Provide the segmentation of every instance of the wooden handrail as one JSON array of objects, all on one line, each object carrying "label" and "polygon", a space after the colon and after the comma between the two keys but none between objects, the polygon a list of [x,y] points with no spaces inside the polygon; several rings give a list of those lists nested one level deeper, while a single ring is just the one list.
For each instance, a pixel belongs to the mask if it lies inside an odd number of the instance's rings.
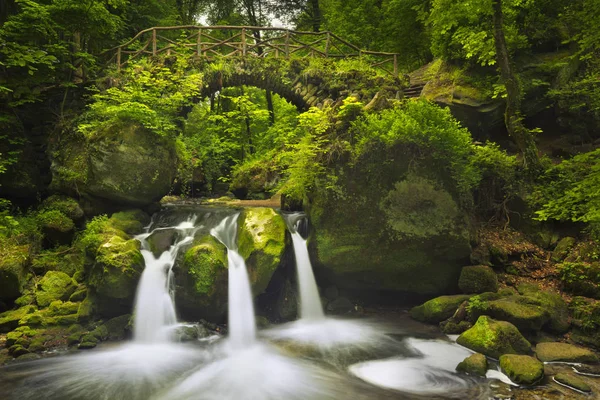
[{"label": "wooden handrail", "polygon": [[[131,39],[120,45],[104,51],[100,54],[112,53],[111,61],[116,58],[118,70],[129,61],[144,55],[150,54],[155,56],[165,51],[169,54],[174,47],[180,44],[184,47],[195,48],[194,55],[201,57],[210,55],[226,57],[237,54],[245,57],[249,56],[272,57],[273,52],[262,53],[266,47],[274,50],[274,56],[278,57],[281,52],[287,59],[292,56],[301,57],[319,57],[339,59],[368,56],[371,66],[396,76],[398,75],[398,53],[383,52],[363,50],[330,31],[316,32],[307,32],[275,27],[240,26],[222,25],[213,26],[195,25],[185,25],[183,26],[162,26],[149,28],[139,32]],[[182,39],[178,40],[158,35],[161,31],[192,31],[191,35],[186,33]],[[217,38],[214,31],[234,31],[225,38]],[[261,35],[256,32],[278,32],[278,35]],[[139,41],[145,34],[152,34],[147,40]],[[151,45],[151,51],[145,51]],[[392,67],[393,73],[386,67]],[[311,35],[314,39],[306,37]]]}]

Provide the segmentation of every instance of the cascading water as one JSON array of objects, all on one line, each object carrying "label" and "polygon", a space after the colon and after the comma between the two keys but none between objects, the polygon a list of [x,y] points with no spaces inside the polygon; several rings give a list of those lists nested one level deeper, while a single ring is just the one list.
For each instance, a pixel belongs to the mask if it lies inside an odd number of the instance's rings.
[{"label": "cascading water", "polygon": [[[136,237],[141,243],[142,253],[145,263],[145,268],[140,279],[136,296],[134,326],[134,341],[139,342],[150,343],[165,342],[169,340],[169,327],[177,323],[174,301],[174,295],[172,273],[172,269],[179,250],[182,246],[192,241],[196,230],[195,226],[196,216],[193,216],[173,228],[158,228],[150,233],[151,224],[146,228],[147,232]],[[155,257],[147,240],[149,236],[156,231],[165,229],[175,229],[177,233],[177,238],[174,244],[167,250],[162,253],[159,257]]]},{"label": "cascading water", "polygon": [[253,303],[253,299],[246,266],[245,261],[237,251],[237,219],[240,214],[234,214],[223,219],[219,225],[211,230],[211,234],[220,241],[227,247],[229,288],[228,293],[228,318],[229,340],[232,346],[236,348],[245,348],[250,346],[255,342],[256,336],[256,327]]},{"label": "cascading water", "polygon": [[300,297],[300,315],[302,320],[320,320],[324,319],[323,309],[320,298],[310,259],[306,240],[301,235],[298,230],[301,223],[305,217],[303,213],[284,214],[286,222],[292,238],[296,264]]}]

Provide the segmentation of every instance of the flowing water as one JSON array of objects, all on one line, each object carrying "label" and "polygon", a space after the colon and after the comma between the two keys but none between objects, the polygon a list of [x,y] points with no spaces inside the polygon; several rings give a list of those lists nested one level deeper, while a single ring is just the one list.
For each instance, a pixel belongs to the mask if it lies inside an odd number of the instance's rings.
[{"label": "flowing water", "polygon": [[[138,236],[146,265],[136,296],[133,341],[100,347],[93,350],[0,367],[0,398],[12,400],[259,400],[345,400],[390,399],[429,400],[513,398],[520,393],[495,366],[487,372],[490,379],[471,378],[455,372],[454,367],[471,353],[439,333],[436,328],[413,321],[403,311],[377,312],[382,321],[331,318],[324,315],[306,244],[298,230],[302,215],[296,214],[286,216],[294,246],[300,297],[300,320],[260,332],[257,337],[252,294],[244,261],[237,251],[237,213],[223,209],[181,207],[168,209],[154,216],[145,233]],[[178,253],[197,236],[212,234],[227,247],[229,268],[228,338],[186,344],[174,342],[170,334],[177,325],[174,300],[173,269]],[[570,398],[568,390],[554,385],[550,389],[560,396],[551,398]],[[168,239],[161,252],[155,247],[161,236]]]},{"label": "flowing water", "polygon": [[245,348],[251,345],[255,342],[256,334],[256,326],[251,288],[248,276],[246,265],[244,260],[237,251],[237,221],[239,214],[235,214],[225,218],[219,225],[211,230],[211,234],[227,247],[229,288],[228,293],[228,318],[229,340],[232,346],[236,348]]}]

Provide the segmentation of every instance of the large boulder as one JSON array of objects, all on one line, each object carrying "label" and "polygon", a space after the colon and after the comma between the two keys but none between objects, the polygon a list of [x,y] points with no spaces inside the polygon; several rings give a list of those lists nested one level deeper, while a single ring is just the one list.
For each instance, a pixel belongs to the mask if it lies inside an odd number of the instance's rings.
[{"label": "large boulder", "polygon": [[[312,252],[316,254],[318,272],[340,288],[349,291],[393,291],[403,293],[433,296],[455,291],[461,268],[468,259],[471,251],[466,213],[459,207],[452,192],[452,184],[440,185],[437,181],[445,182],[444,173],[424,165],[423,176],[435,176],[436,181],[410,173],[410,149],[399,146],[382,154],[374,150],[368,160],[343,170],[338,180],[344,192],[344,196],[335,196],[325,193],[317,193],[310,208],[310,216],[315,229],[310,238]],[[364,172],[372,170],[378,171],[372,174]],[[383,159],[395,161],[382,163]]]},{"label": "large boulder", "polygon": [[437,324],[453,316],[456,311],[462,303],[470,297],[469,295],[452,295],[450,296],[441,296],[430,300],[419,306],[414,307],[410,311],[411,317],[422,322],[433,323]]},{"label": "large boulder", "polygon": [[462,333],[457,339],[457,343],[472,350],[497,359],[504,354],[529,354],[531,351],[531,344],[524,338],[516,327],[510,323],[505,321],[496,321],[486,316],[480,316],[473,327]]},{"label": "large boulder", "polygon": [[174,141],[156,134],[135,123],[129,122],[114,122],[86,135],[74,134],[57,144],[56,152],[53,152],[53,163],[52,168],[53,176],[52,189],[69,193],[79,193],[90,202],[89,212],[97,212],[107,201],[117,205],[144,206],[156,201],[168,193],[176,172],[177,159]]},{"label": "large boulder", "polygon": [[463,372],[472,375],[476,376],[485,377],[488,368],[488,364],[487,359],[484,355],[479,353],[476,353],[469,356],[457,365],[456,370],[459,372]]},{"label": "large boulder", "polygon": [[540,361],[530,356],[524,355],[505,354],[501,356],[499,360],[501,369],[513,382],[524,385],[532,385],[540,381],[544,375],[544,366]]}]

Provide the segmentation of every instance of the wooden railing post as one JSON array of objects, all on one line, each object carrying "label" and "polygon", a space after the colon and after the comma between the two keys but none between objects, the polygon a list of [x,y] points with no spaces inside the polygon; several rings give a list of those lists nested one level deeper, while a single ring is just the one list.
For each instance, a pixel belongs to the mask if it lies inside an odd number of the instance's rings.
[{"label": "wooden railing post", "polygon": [[157,34],[156,29],[153,29],[152,32],[152,52],[153,56],[156,56],[157,54]]},{"label": "wooden railing post", "polygon": [[121,54],[122,48],[118,46],[116,59],[117,65],[117,71],[120,71],[121,67],[121,60],[122,52]]},{"label": "wooden railing post", "polygon": [[328,30],[327,35],[325,50],[325,57],[328,57],[329,49],[331,40],[331,36],[329,31]]},{"label": "wooden railing post", "polygon": [[290,38],[290,31],[288,30],[286,30],[285,47],[285,52],[286,58],[289,58],[290,56],[289,46]]},{"label": "wooden railing post", "polygon": [[397,77],[398,75],[398,63],[397,54],[394,54],[394,61],[393,59],[394,67],[394,76]]},{"label": "wooden railing post", "polygon": [[246,55],[247,50],[246,39],[246,29],[244,28],[242,28],[241,38],[242,46],[242,56],[245,57]]},{"label": "wooden railing post", "polygon": [[198,30],[197,41],[197,56],[202,56],[202,29],[200,29]]}]

